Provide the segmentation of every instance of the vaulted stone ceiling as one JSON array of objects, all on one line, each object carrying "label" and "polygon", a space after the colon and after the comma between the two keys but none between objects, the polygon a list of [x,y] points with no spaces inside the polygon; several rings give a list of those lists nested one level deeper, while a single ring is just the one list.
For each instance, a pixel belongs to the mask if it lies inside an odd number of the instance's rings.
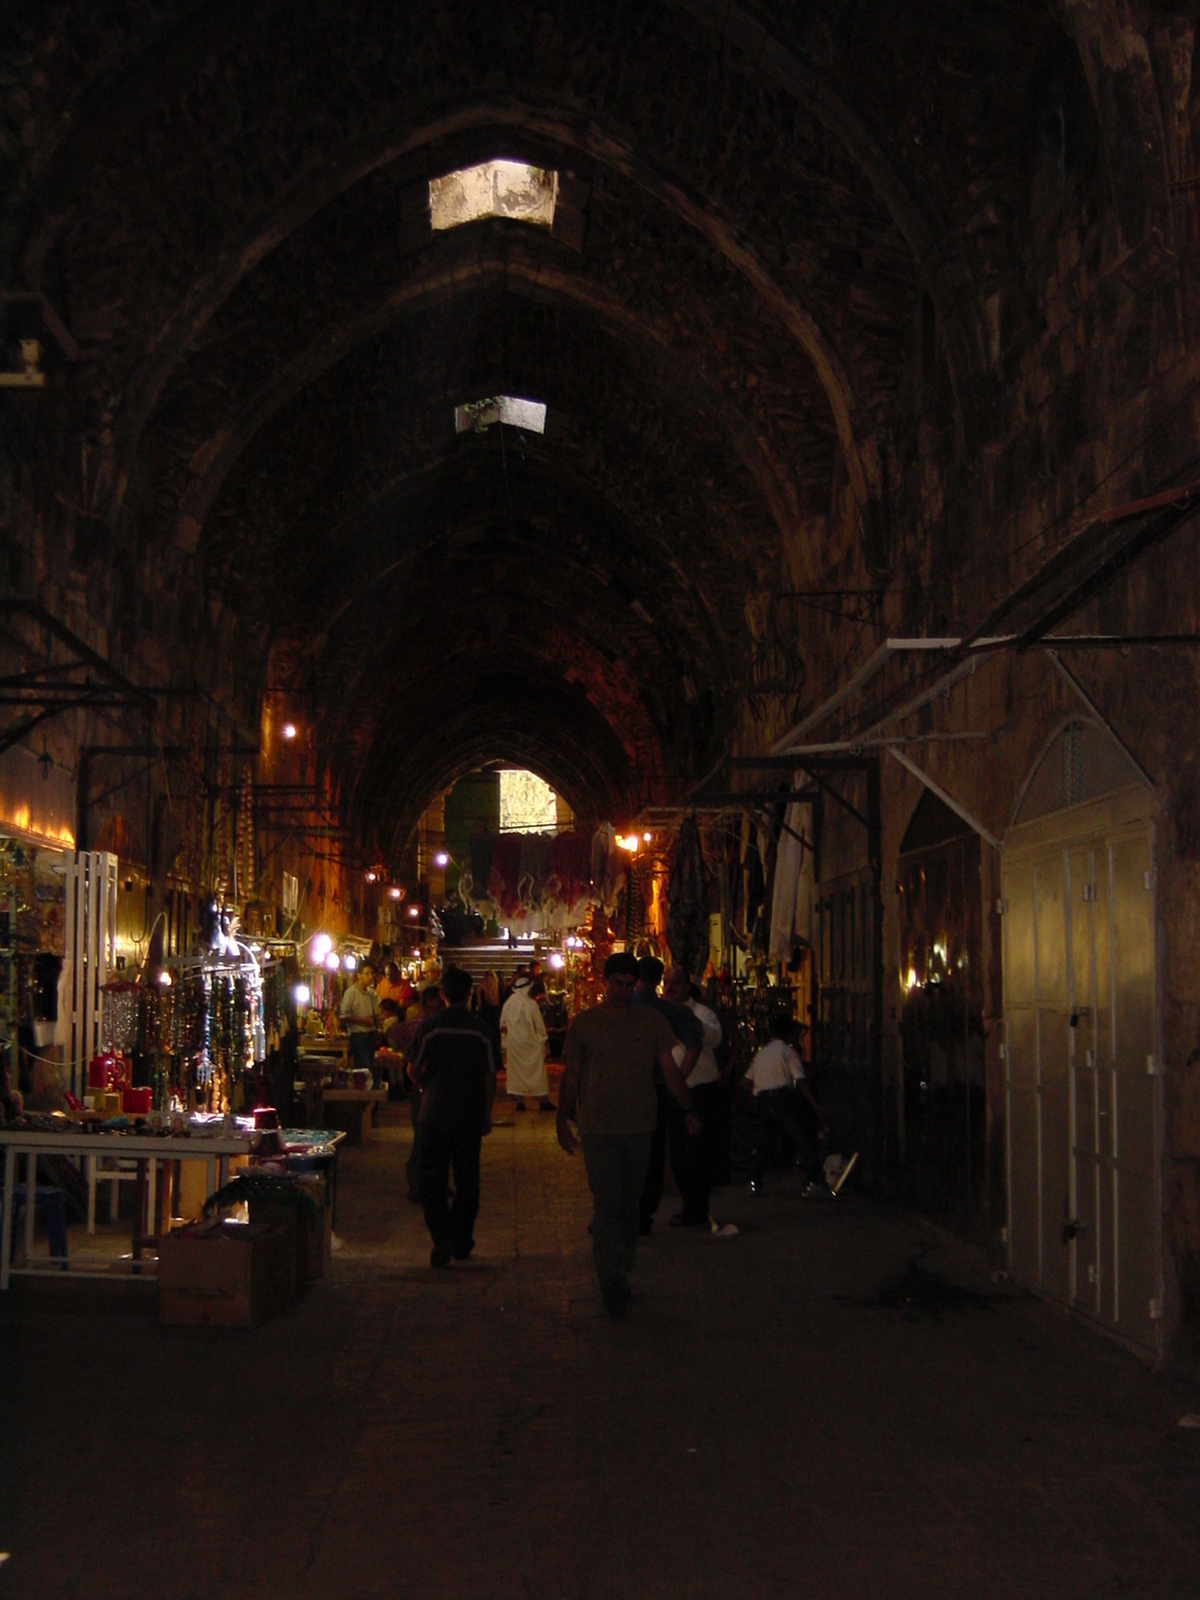
[{"label": "vaulted stone ceiling", "polygon": [[[542,772],[587,815],[680,796],[742,725],[756,598],[800,572],[816,582],[886,581],[896,549],[896,443],[916,429],[904,376],[923,322],[936,321],[948,448],[971,451],[988,432],[994,402],[981,307],[990,280],[1008,269],[1027,143],[1020,126],[1052,15],[1046,6],[823,4],[785,9],[705,3],[386,4],[217,0],[177,3],[30,5],[9,19],[5,206],[0,247],[5,282],[44,292],[70,324],[83,354],[26,447],[47,478],[76,485],[61,525],[77,565],[102,574],[126,657],[200,679],[252,715],[268,692],[308,721],[346,810],[400,841],[434,792],[484,759],[520,760]],[[431,237],[422,211],[428,178],[498,155],[557,170],[561,213],[552,232],[494,219]],[[452,407],[501,391],[547,402],[544,437],[502,429],[457,437]],[[791,641],[815,682],[838,666],[827,629]]]}]

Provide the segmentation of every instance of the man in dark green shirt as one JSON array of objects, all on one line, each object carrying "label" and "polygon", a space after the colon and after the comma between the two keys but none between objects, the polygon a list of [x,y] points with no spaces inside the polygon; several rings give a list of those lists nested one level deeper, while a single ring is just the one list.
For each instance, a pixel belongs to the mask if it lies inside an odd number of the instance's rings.
[{"label": "man in dark green shirt", "polygon": [[593,1200],[593,1254],[605,1309],[614,1317],[624,1316],[630,1296],[628,1275],[634,1263],[639,1224],[639,1201],[657,1115],[656,1068],[683,1112],[689,1133],[700,1131],[691,1098],[672,1053],[676,1040],[666,1020],[652,1007],[632,1005],[638,963],[631,954],[613,954],[604,965],[605,1001],[574,1018],[566,1037],[557,1122],[558,1141],[569,1155],[576,1145],[569,1121],[576,1120]]}]

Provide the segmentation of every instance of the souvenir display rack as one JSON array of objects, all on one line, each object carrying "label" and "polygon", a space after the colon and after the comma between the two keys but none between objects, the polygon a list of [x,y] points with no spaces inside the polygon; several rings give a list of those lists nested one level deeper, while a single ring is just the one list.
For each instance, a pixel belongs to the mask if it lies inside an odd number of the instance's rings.
[{"label": "souvenir display rack", "polygon": [[162,981],[105,985],[102,1030],[105,1048],[140,1055],[149,1065],[155,1110],[165,1110],[174,1096],[188,1109],[210,1111],[239,1110],[247,1101],[244,1073],[265,1061],[268,1045],[268,1023],[277,1037],[283,1008],[278,964],[272,962],[269,982],[257,960],[248,951],[239,959],[202,954],[180,957],[163,970]]},{"label": "souvenir display rack", "polygon": [[263,1014],[263,974],[258,962],[248,953],[240,960],[203,955],[182,958],[167,1001],[161,1002],[158,1038],[152,1041],[147,1034],[146,1045],[161,1051],[168,1039],[171,1056],[186,1064],[188,1097],[212,1112],[240,1108],[244,1100],[243,1072],[266,1059],[266,1033]]}]

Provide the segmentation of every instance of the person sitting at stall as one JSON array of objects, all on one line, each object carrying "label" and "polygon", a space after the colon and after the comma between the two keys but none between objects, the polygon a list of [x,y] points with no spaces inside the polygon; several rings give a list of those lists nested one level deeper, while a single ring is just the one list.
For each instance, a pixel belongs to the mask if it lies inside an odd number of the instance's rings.
[{"label": "person sitting at stall", "polygon": [[371,1072],[373,1088],[377,1086],[374,1062],[380,1003],[372,986],[373,971],[365,961],[357,969],[354,983],[348,986],[342,999],[339,1015],[342,1026],[348,1035],[352,1062],[354,1068],[365,1068]]}]

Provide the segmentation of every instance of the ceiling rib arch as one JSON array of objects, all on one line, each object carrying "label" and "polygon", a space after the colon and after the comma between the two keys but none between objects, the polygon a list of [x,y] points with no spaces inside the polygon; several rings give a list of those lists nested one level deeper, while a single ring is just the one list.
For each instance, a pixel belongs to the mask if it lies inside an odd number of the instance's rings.
[{"label": "ceiling rib arch", "polygon": [[404,161],[432,143],[465,133],[509,139],[515,134],[546,142],[607,167],[638,185],[715,248],[742,275],[809,358],[827,398],[856,498],[865,503],[878,470],[859,438],[860,414],[848,373],[814,316],[774,280],[749,243],[739,237],[737,229],[693,199],[679,182],[660,176],[625,143],[565,120],[535,115],[520,107],[476,104],[358,160],[336,177],[315,185],[299,184],[298,193],[226,250],[213,273],[191,287],[180,307],[170,315],[134,382],[123,425],[111,507],[113,521],[119,517],[144,430],[174,371],[235,289],[288,235],[367,177]]},{"label": "ceiling rib arch", "polygon": [[[172,542],[185,555],[195,550],[209,515],[236,463],[252,439],[299,393],[409,313],[433,303],[452,300],[466,291],[498,283],[521,294],[549,296],[596,317],[608,329],[631,337],[663,363],[678,362],[660,332],[646,318],[634,319],[613,296],[603,296],[564,272],[518,259],[509,251],[503,250],[434,270],[397,290],[386,302],[316,342],[276,375],[270,385],[217,430],[191,458],[192,479],[182,492]],[[734,443],[743,466],[754,479],[781,533],[793,532],[800,520],[794,488],[766,457],[751,434],[705,377],[691,370],[683,387],[694,410],[716,420]]]},{"label": "ceiling rib arch", "polygon": [[438,695],[427,682],[413,698],[424,714],[372,739],[367,761],[332,772],[335,780],[354,774],[346,788],[347,819],[367,829],[375,817],[386,819],[392,835],[381,843],[394,854],[403,849],[426,806],[460,777],[481,766],[500,761],[531,768],[563,795],[583,823],[633,813],[645,796],[661,795],[661,773],[634,770],[605,719],[581,692],[572,693],[548,682],[531,719],[528,704],[530,672],[542,667],[515,659],[481,688],[459,685]]}]

